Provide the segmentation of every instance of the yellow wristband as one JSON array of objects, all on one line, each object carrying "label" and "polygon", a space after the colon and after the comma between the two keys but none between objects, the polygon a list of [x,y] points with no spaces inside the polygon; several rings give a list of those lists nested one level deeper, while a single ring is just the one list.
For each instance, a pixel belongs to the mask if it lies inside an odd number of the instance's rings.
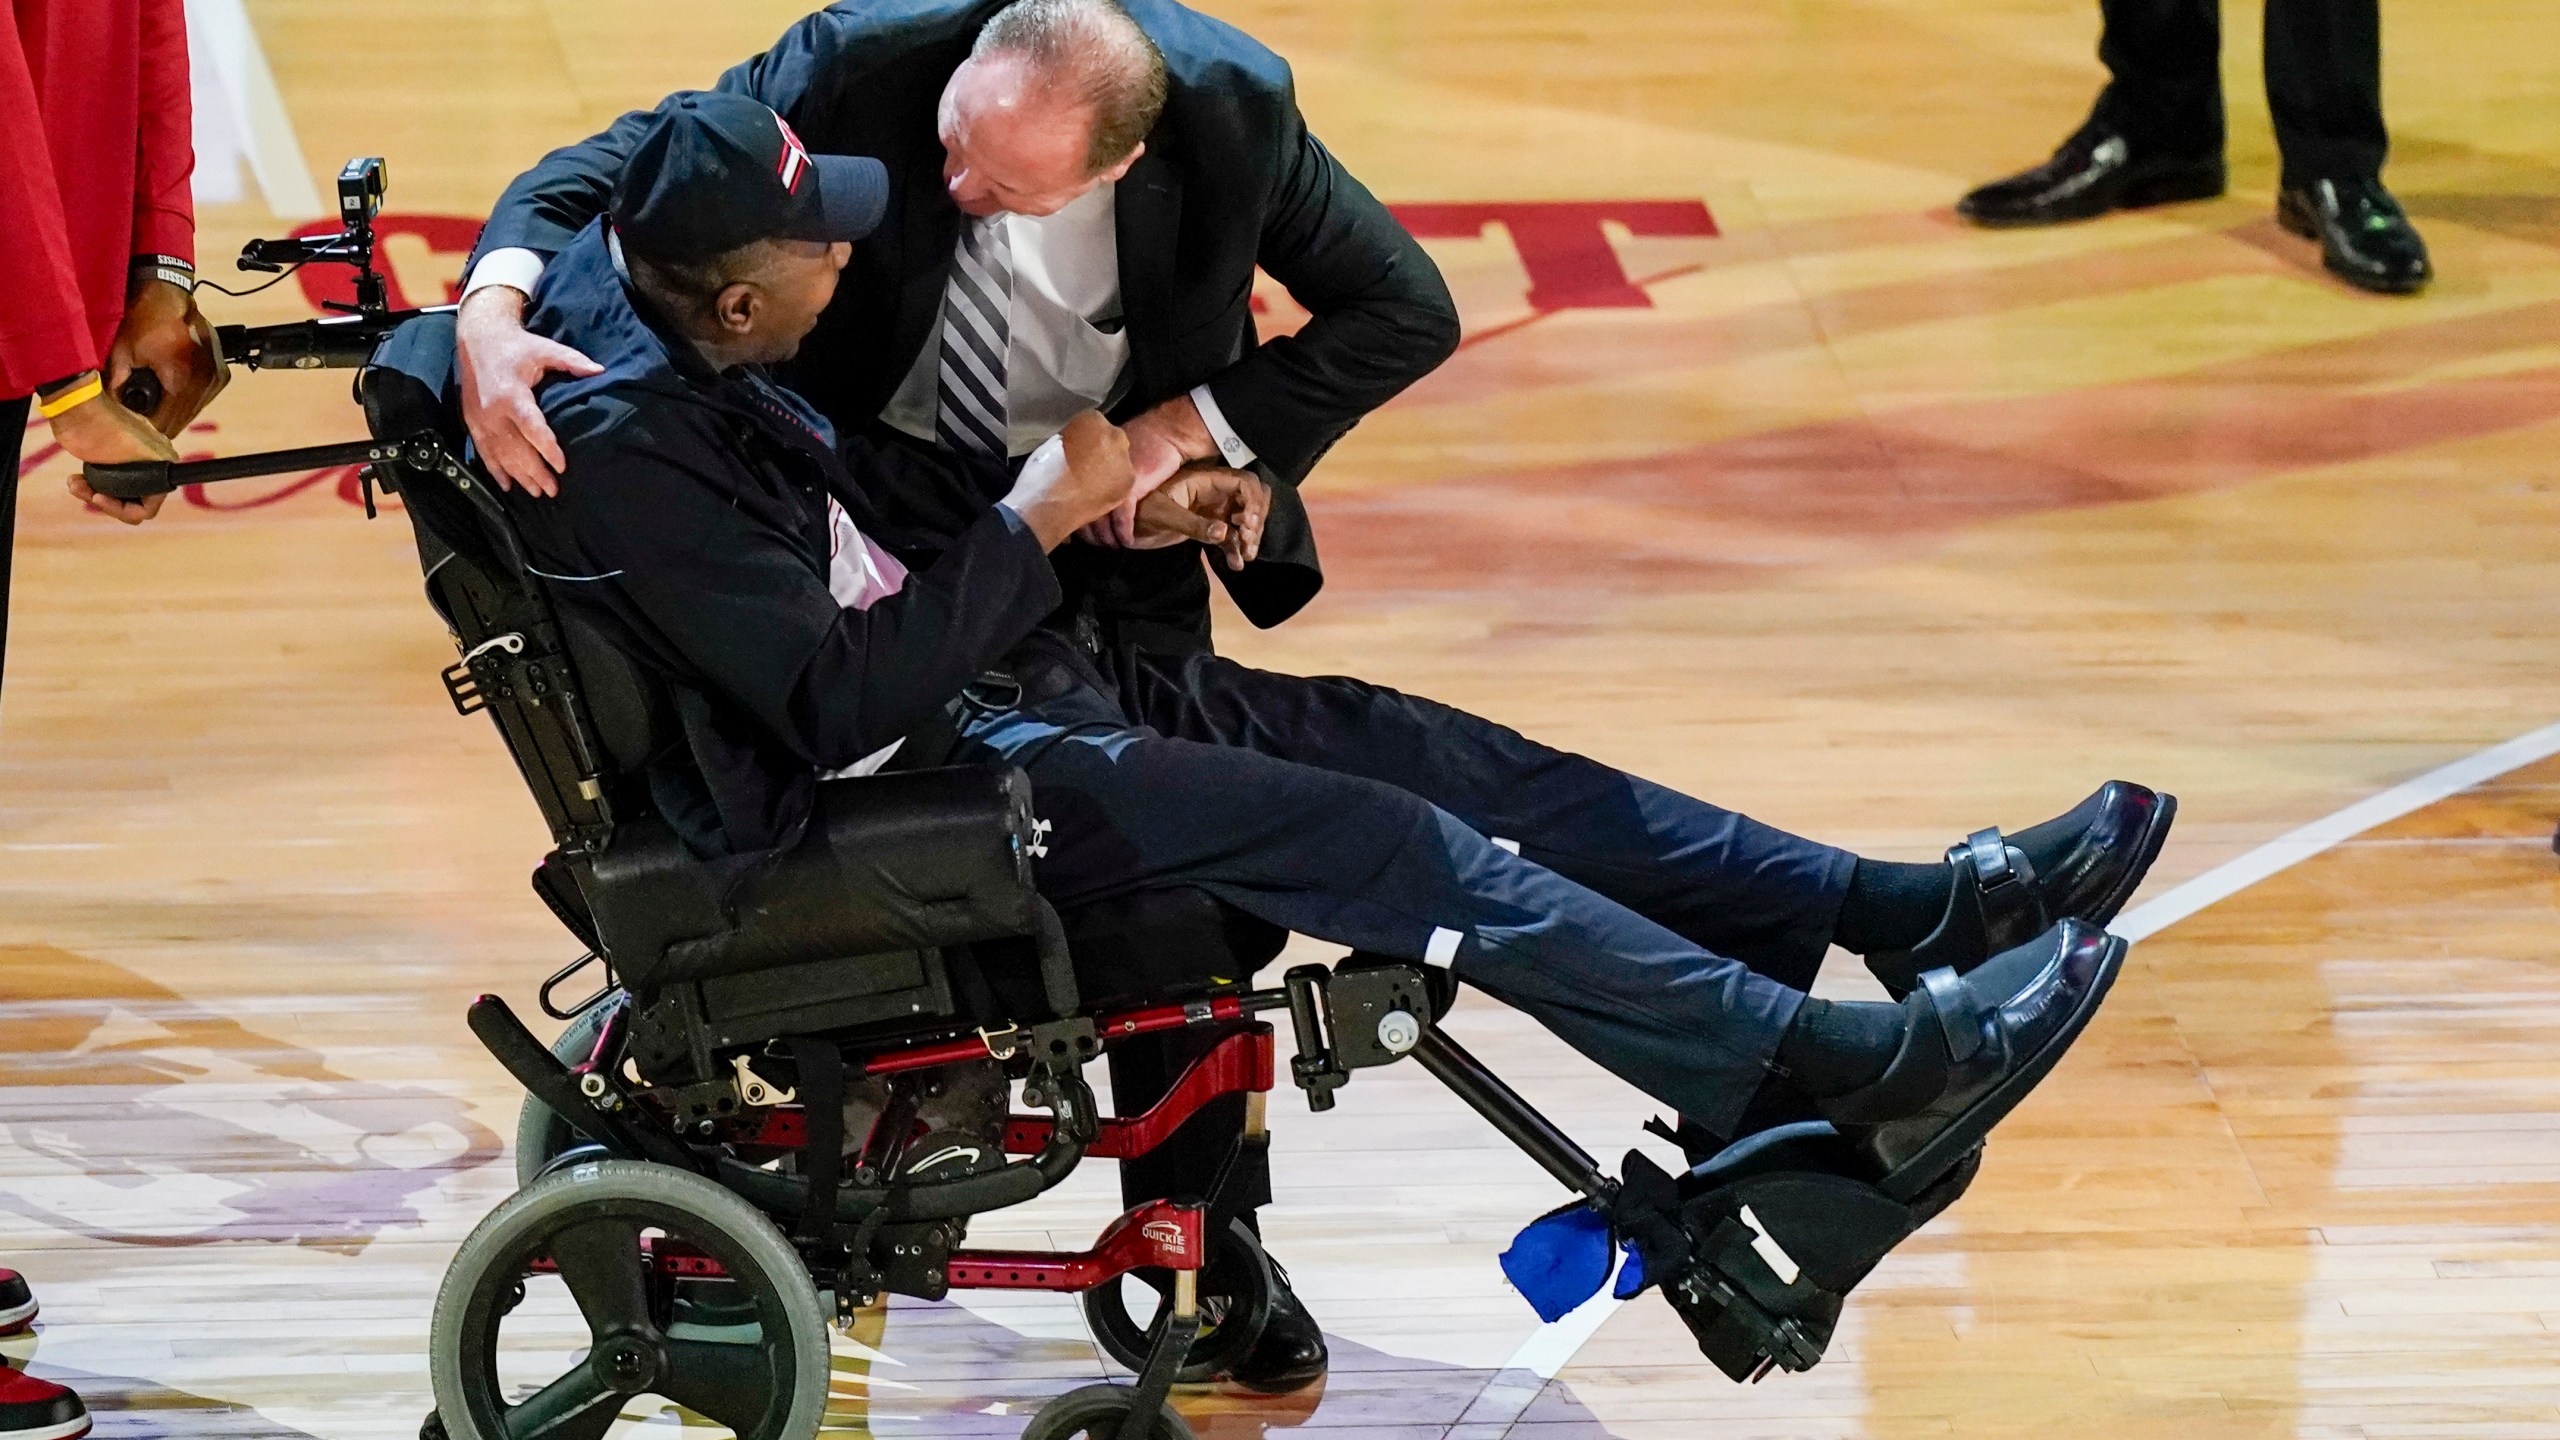
[{"label": "yellow wristband", "polygon": [[104,390],[103,379],[95,373],[84,381],[50,398],[39,399],[37,407],[41,416],[49,420],[102,394]]}]

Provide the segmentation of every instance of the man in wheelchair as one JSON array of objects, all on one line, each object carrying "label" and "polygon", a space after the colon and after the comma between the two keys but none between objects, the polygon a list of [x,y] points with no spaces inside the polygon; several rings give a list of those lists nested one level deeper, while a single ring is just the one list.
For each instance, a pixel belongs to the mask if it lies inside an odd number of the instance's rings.
[{"label": "man in wheelchair", "polygon": [[[1828,1121],[1866,1182],[1906,1202],[1955,1172],[2084,1029],[2122,963],[2125,945],[2102,932],[2155,858],[2174,810],[2170,799],[2121,781],[2014,837],[1983,830],[1926,867],[1866,859],[1777,830],[1429,701],[1348,679],[1269,675],[1218,658],[1103,654],[1044,622],[1059,595],[1043,556],[1126,491],[1125,447],[1096,415],[1072,424],[948,550],[903,564],[864,536],[866,455],[757,367],[789,357],[832,295],[838,271],[885,206],[885,175],[865,159],[806,156],[771,110],[736,95],[700,92],[662,106],[616,184],[608,217],[584,230],[543,276],[529,326],[596,359],[601,373],[550,382],[540,403],[583,483],[508,502],[538,576],[663,688],[669,726],[647,769],[657,807],[695,853],[729,864],[800,842],[828,774],[978,761],[1028,772],[1040,821],[1038,889],[1061,908],[1170,884],[1194,887],[1270,925],[1443,971],[1528,1013],[1584,1054],[1678,1111],[1694,1160],[1779,1126]],[[1861,954],[1898,1003],[1823,1002],[1803,994],[1832,944]],[[1250,529],[1251,517],[1209,504],[1210,515],[1154,516],[1195,536]]]}]

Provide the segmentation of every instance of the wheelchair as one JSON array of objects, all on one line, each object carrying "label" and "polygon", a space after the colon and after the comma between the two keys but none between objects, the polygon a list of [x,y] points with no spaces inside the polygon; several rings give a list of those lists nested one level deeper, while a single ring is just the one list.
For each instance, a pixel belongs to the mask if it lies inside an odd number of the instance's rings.
[{"label": "wheelchair", "polygon": [[[1614,1177],[1441,1028],[1455,992],[1444,971],[1367,954],[1290,969],[1274,987],[1245,982],[1277,957],[1286,934],[1189,889],[1147,892],[1061,915],[1033,885],[1044,830],[1020,771],[956,766],[824,782],[806,837],[781,853],[702,861],[653,813],[640,774],[667,704],[646,675],[550,597],[487,477],[466,460],[452,378],[452,306],[394,313],[375,303],[338,318],[221,330],[226,353],[251,368],[353,367],[370,440],[210,461],[91,468],[96,489],[131,499],[193,483],[331,464],[360,463],[368,515],[377,490],[402,497],[429,595],[458,649],[442,679],[457,711],[493,721],[555,841],[532,882],[582,953],[539,987],[539,1004],[568,1029],[547,1047],[498,995],[472,1002],[469,1029],[526,1092],[516,1151],[520,1187],[466,1237],[447,1271],[430,1320],[431,1438],[600,1437],[636,1396],[657,1395],[751,1440],[809,1440],[829,1398],[830,1327],[890,1294],[937,1300],[963,1289],[1077,1292],[1100,1347],[1136,1378],[1067,1390],[1036,1411],[1027,1440],[1190,1440],[1170,1388],[1217,1378],[1253,1347],[1270,1313],[1275,1275],[1240,1210],[1268,1158],[1265,1113],[1287,1029],[1287,1079],[1321,1112],[1358,1071],[1414,1060],[1562,1184],[1572,1199],[1525,1232],[1514,1277],[1558,1314],[1615,1276],[1620,1297],[1658,1288],[1715,1365],[1739,1381],[1818,1363],[1848,1293],[1886,1253],[1966,1188],[1979,1152],[1916,1197],[1888,1197],[1825,1124],[1766,1131],[1674,1176],[1631,1150]],[[1143,1157],[1213,1101],[1241,1095],[1247,1117],[1210,1193],[1136,1205],[1076,1252],[972,1249],[971,1220],[1049,1191],[1086,1160]],[[1134,1115],[1100,1115],[1085,1069],[1116,1045],[1181,1031],[1206,1042],[1156,1103]],[[370,207],[350,206],[347,235],[306,245],[371,272]]]}]

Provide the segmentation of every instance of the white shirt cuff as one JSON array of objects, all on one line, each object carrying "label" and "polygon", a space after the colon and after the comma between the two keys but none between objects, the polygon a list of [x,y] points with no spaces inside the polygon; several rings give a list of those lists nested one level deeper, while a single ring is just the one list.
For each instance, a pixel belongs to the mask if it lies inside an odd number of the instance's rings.
[{"label": "white shirt cuff", "polygon": [[506,286],[530,296],[545,269],[544,258],[534,250],[518,247],[497,249],[484,256],[474,268],[465,286],[462,298],[467,300],[472,294],[491,286]]},{"label": "white shirt cuff", "polygon": [[1234,432],[1224,416],[1206,383],[1193,387],[1189,394],[1206,428],[1229,466],[1240,469],[1248,466],[1257,458],[1255,452]]}]

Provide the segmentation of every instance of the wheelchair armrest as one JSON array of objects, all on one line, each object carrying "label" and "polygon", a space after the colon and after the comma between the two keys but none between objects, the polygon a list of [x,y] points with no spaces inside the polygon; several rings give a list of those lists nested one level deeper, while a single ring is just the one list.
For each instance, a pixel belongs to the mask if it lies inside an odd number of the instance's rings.
[{"label": "wheelchair armrest", "polygon": [[1029,782],[1018,769],[966,765],[821,783],[815,813],[800,844],[773,854],[712,861],[696,859],[655,819],[626,825],[581,877],[608,953],[624,983],[639,992],[664,984],[829,959],[880,955],[1041,933],[1045,909],[1032,888],[1029,851],[1034,839]]}]

